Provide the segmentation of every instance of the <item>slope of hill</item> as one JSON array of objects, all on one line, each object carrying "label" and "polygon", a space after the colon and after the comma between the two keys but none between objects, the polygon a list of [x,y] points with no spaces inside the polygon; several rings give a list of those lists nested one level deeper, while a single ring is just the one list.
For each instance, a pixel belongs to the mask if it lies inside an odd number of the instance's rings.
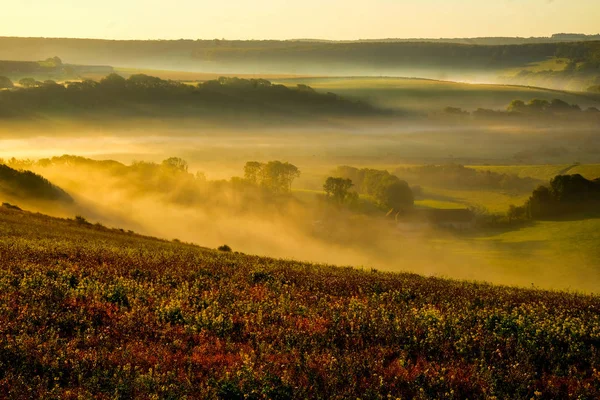
[{"label": "slope of hill", "polygon": [[135,116],[199,116],[219,119],[223,117],[242,117],[259,119],[281,116],[303,118],[338,115],[354,116],[381,115],[385,112],[360,101],[348,100],[331,93],[319,93],[305,85],[298,85],[293,89],[261,79],[220,78],[193,86],[141,74],[132,75],[126,79],[116,74],[111,74],[98,82],[90,80],[60,84],[54,82],[36,83],[34,87],[0,91],[0,117],[29,117],[48,114],[79,118],[89,115],[108,114],[116,117]]},{"label": "slope of hill", "polygon": [[600,362],[600,299],[596,296],[518,289],[422,277],[307,264],[211,250],[177,242],[168,242],[71,220],[62,220],[0,207],[0,396],[11,398],[43,397],[192,398],[252,399],[331,398],[597,398],[600,394],[600,375],[596,369]]},{"label": "slope of hill", "polygon": [[113,72],[113,68],[108,66],[63,64],[59,57],[53,57],[42,61],[14,61],[0,60],[0,75],[5,76],[17,81],[23,78],[32,78],[43,81],[51,79],[55,80],[78,79],[85,75],[94,74],[102,74],[106,75]]},{"label": "slope of hill", "polygon": [[600,97],[587,94],[583,95],[575,92],[559,91],[530,87],[495,84],[474,84],[437,80],[417,79],[386,77],[294,77],[296,78],[275,79],[276,82],[288,85],[297,84],[305,84],[317,90],[325,92],[330,91],[344,97],[362,99],[374,105],[387,108],[397,108],[409,111],[420,112],[439,112],[448,106],[459,107],[465,110],[474,111],[480,108],[499,110],[504,110],[514,100],[520,99],[527,102],[533,99],[551,100],[557,98],[561,99],[571,104],[579,104],[582,108],[593,107],[600,107]]},{"label": "slope of hill", "polygon": [[41,176],[30,171],[16,170],[3,164],[0,158],[0,196],[11,201],[25,201],[34,202],[45,201],[67,203],[71,203],[73,200],[70,195]]},{"label": "slope of hill", "polygon": [[519,82],[548,82],[564,88],[563,80],[570,80],[569,87],[578,87],[583,90],[592,85],[600,74],[599,67],[600,41],[563,42],[558,39],[552,43],[500,44],[493,45],[433,42],[408,42],[386,41],[364,42],[280,41],[271,40],[259,41],[219,40],[119,41],[83,39],[39,38],[19,38],[1,37],[0,42],[0,59],[27,60],[38,60],[58,55],[71,63],[117,66],[121,67],[166,69],[201,72],[242,73],[284,73],[303,74],[415,76],[434,78],[442,75],[457,77],[477,71],[483,76],[496,76],[505,69],[521,68],[527,70],[531,64],[540,63],[556,57],[566,60],[565,71],[548,79],[548,75],[519,77]]}]

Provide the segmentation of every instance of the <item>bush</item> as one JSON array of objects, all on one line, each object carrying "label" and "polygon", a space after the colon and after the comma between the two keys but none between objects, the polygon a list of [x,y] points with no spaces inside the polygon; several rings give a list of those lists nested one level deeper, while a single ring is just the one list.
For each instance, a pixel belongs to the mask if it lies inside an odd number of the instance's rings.
[{"label": "bush", "polygon": [[23,210],[19,207],[15,205],[13,205],[9,203],[4,202],[3,204],[2,202],[2,207],[13,210],[21,211]]},{"label": "bush", "polygon": [[218,247],[218,250],[224,252],[230,252],[232,251],[231,247],[226,244],[223,245]]},{"label": "bush", "polygon": [[79,224],[82,225],[90,225],[92,224],[88,222],[86,218],[80,215],[77,215],[74,220]]}]

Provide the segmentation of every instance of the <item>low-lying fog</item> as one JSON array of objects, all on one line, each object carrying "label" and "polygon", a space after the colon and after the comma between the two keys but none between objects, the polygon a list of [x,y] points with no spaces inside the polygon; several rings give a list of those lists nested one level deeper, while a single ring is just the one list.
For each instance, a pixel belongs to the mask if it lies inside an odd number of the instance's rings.
[{"label": "low-lying fog", "polygon": [[[36,159],[71,154],[99,160],[110,159],[130,165],[134,160],[159,163],[172,155],[189,161],[189,173],[202,172],[209,182],[243,175],[244,164],[248,161],[282,160],[293,163],[303,172],[292,188],[301,190],[291,198],[274,203],[239,192],[227,185],[200,184],[199,198],[181,201],[178,190],[186,190],[187,181],[164,192],[157,177],[149,177],[153,190],[137,175],[120,176],[98,167],[81,165],[33,166],[33,170],[69,192],[77,200],[77,205],[64,211],[39,210],[71,217],[79,213],[92,221],[164,238],[191,242],[213,248],[226,243],[237,251],[278,257],[396,271],[410,271],[422,274],[491,281],[497,283],[593,291],[600,282],[600,277],[590,265],[578,265],[581,270],[565,268],[574,260],[540,258],[538,253],[524,250],[511,254],[490,242],[475,241],[470,238],[429,230],[412,233],[399,233],[389,221],[378,215],[359,215],[327,206],[314,191],[321,189],[324,180],[337,165],[347,165],[386,168],[401,164],[456,161],[464,163],[495,160],[508,163],[515,152],[538,146],[547,139],[563,133],[506,131],[501,127],[477,128],[403,127],[385,126],[371,131],[359,129],[341,131],[333,129],[310,130],[214,131],[165,130],[145,126],[125,131],[82,128],[57,136],[26,130],[2,132],[0,138],[0,158],[8,159],[12,157]],[[538,243],[536,248],[550,248],[550,243]]]}]

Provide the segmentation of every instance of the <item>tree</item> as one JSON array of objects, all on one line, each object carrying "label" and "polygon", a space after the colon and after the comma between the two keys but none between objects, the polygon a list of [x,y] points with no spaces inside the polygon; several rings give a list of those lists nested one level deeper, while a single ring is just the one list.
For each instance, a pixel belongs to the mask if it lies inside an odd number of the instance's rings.
[{"label": "tree", "polygon": [[261,185],[270,189],[275,192],[290,192],[293,181],[296,178],[300,176],[300,172],[296,166],[287,162],[284,163],[280,161],[270,161],[260,169],[260,174]]},{"label": "tree", "polygon": [[167,159],[162,162],[162,166],[171,169],[178,171],[185,172],[189,171],[188,170],[188,163],[184,160],[180,158],[176,157],[172,157]]},{"label": "tree", "polygon": [[461,108],[453,107],[449,106],[443,109],[444,113],[451,115],[458,116],[468,116],[469,114],[469,112],[464,110]]},{"label": "tree", "polygon": [[546,100],[540,99],[532,99],[528,104],[527,106],[528,110],[536,112],[542,112],[546,110],[550,103]]},{"label": "tree", "polygon": [[271,161],[266,164],[254,161],[249,161],[244,167],[244,176],[245,180],[254,184],[258,184],[275,192],[290,192],[293,181],[300,176],[300,172],[296,166],[287,162],[275,161]]},{"label": "tree", "polygon": [[509,105],[507,108],[508,113],[509,112],[522,112],[526,111],[527,106],[526,105],[522,100],[513,100]]},{"label": "tree", "polygon": [[7,77],[3,76],[0,76],[0,89],[9,88],[13,88],[14,86],[13,82]]},{"label": "tree", "polygon": [[327,195],[329,197],[339,204],[343,204],[349,196],[349,190],[353,185],[352,180],[336,177],[328,177],[323,187],[323,188]]},{"label": "tree", "polygon": [[19,84],[24,87],[28,88],[37,87],[41,85],[41,83],[32,78],[23,78],[19,80]]},{"label": "tree", "polygon": [[556,203],[549,188],[545,186],[540,186],[533,191],[532,195],[527,202],[528,214],[534,219],[542,218],[551,215],[554,211],[556,207]]},{"label": "tree", "polygon": [[526,217],[526,207],[524,206],[516,206],[511,204],[509,207],[507,214],[508,219],[510,224],[513,220],[517,220],[522,219]]},{"label": "tree", "polygon": [[244,176],[245,180],[254,184],[258,184],[259,175],[260,171],[264,164],[261,163],[256,161],[250,161],[245,164],[244,169]]},{"label": "tree", "polygon": [[414,196],[407,182],[398,179],[396,180],[390,180],[379,187],[376,196],[377,200],[384,206],[398,210],[414,206]]},{"label": "tree", "polygon": [[125,88],[126,82],[125,78],[115,73],[112,73],[100,80],[100,86],[104,88],[111,89],[117,89],[119,90]]}]

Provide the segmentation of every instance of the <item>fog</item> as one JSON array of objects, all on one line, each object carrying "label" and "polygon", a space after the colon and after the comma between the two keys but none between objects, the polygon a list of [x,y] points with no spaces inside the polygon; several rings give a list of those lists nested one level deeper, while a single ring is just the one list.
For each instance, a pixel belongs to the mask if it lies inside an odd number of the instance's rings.
[{"label": "fog", "polygon": [[[170,156],[181,157],[189,162],[189,172],[184,179],[161,186],[161,177],[118,173],[97,165],[72,164],[43,166],[34,164],[29,168],[67,191],[77,201],[70,207],[54,207],[26,201],[19,203],[23,208],[65,217],[82,215],[90,221],[167,239],[176,239],[212,248],[228,243],[235,251],[282,258],[393,271],[407,271],[421,274],[515,285],[593,291],[600,281],[593,265],[572,255],[552,256],[552,243],[534,243],[531,248],[513,247],[490,241],[477,240],[477,235],[461,235],[427,227],[413,232],[400,232],[392,221],[384,217],[385,211],[377,213],[358,213],[330,206],[319,192],[325,179],[337,165],[350,165],[393,170],[395,166],[420,163],[471,162],[511,163],[514,152],[547,143],[556,143],[556,138],[568,134],[561,130],[521,130],[508,126],[471,127],[406,124],[402,125],[343,128],[272,128],[240,130],[166,126],[147,124],[120,128],[103,126],[71,125],[58,136],[40,132],[38,124],[0,131],[0,158],[28,158],[34,160],[69,154],[100,160],[115,160],[128,165],[135,161],[159,163]],[[229,180],[235,176],[243,176],[244,162],[253,160],[264,162],[271,160],[290,161],[303,172],[294,183],[292,195],[272,199],[233,185]],[[196,172],[201,172],[208,180],[193,180]],[[577,135],[569,132],[572,145],[577,143]],[[588,138],[587,133],[581,132],[581,140]],[[574,152],[564,157],[571,162]]]}]

